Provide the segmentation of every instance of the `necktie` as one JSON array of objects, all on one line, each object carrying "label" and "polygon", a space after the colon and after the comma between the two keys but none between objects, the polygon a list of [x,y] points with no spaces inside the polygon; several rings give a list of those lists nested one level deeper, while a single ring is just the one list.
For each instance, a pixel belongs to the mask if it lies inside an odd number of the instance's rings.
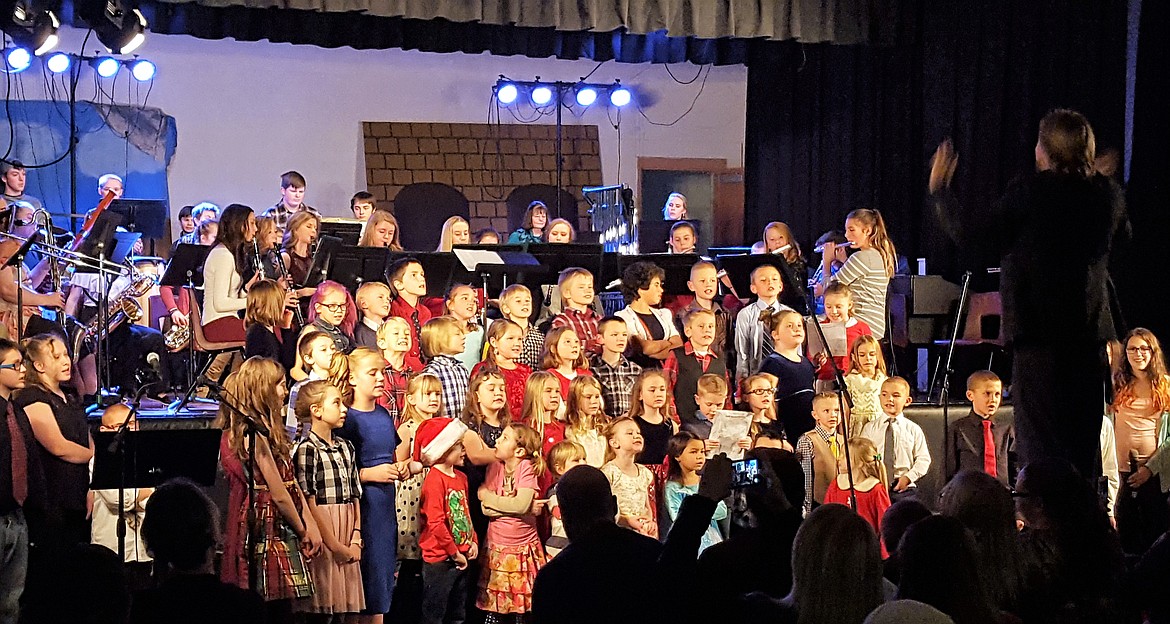
[{"label": "necktie", "polygon": [[[765,325],[762,334],[762,357],[765,358],[775,352],[773,338]],[[761,316],[765,313],[772,313],[773,311],[770,305],[762,311]]]},{"label": "necktie", "polygon": [[997,477],[997,465],[994,438],[991,429],[992,423],[990,419],[982,419],[983,435],[983,455],[984,471],[991,476]]},{"label": "necktie", "polygon": [[883,462],[887,472],[887,477],[892,483],[895,477],[894,468],[895,445],[893,419],[887,420],[887,427],[884,439]]},{"label": "necktie", "polygon": [[837,436],[833,436],[828,441],[831,454],[832,454],[835,459],[840,459],[840,452],[836,437]]},{"label": "necktie", "polygon": [[416,309],[411,312],[411,323],[413,331],[411,349],[411,353],[421,353],[421,326],[419,322],[419,311]]},{"label": "necktie", "polygon": [[7,406],[7,424],[10,436],[11,452],[12,496],[17,503],[22,505],[27,497],[27,449],[24,437],[18,425],[13,405],[9,402]]}]

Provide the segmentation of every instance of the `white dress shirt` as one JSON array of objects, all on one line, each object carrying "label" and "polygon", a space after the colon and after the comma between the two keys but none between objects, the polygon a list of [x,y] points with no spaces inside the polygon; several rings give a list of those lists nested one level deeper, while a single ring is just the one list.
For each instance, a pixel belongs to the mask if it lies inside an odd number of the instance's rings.
[{"label": "white dress shirt", "polygon": [[909,479],[911,487],[915,487],[916,481],[928,472],[931,463],[931,459],[923,431],[916,423],[899,414],[891,420],[889,416],[883,412],[874,420],[864,424],[859,434],[874,443],[880,453],[884,452],[886,429],[892,425],[894,434],[894,475],[888,475],[891,485],[900,477],[905,476]]},{"label": "white dress shirt", "polygon": [[765,356],[763,352],[764,326],[759,320],[761,313],[767,309],[777,312],[792,309],[774,300],[770,305],[758,300],[740,310],[736,317],[734,343],[736,355],[736,380],[744,379],[756,373],[759,369]]}]

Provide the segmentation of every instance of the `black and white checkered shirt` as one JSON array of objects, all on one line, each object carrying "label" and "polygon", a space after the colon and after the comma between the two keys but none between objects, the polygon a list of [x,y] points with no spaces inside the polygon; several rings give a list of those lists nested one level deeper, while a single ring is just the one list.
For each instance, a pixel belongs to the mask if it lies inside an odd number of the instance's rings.
[{"label": "black and white checkered shirt", "polygon": [[422,372],[432,374],[439,378],[442,388],[442,394],[443,416],[456,419],[461,418],[468,394],[470,373],[464,365],[453,356],[440,354],[436,356],[427,364]]},{"label": "black and white checkered shirt", "polygon": [[361,488],[354,447],[350,441],[334,436],[332,446],[314,432],[310,432],[308,438],[298,443],[293,452],[297,481],[307,499],[314,498],[316,504],[345,504],[361,497]]},{"label": "black and white checkered shirt", "polygon": [[591,359],[590,370],[600,383],[601,387],[605,414],[612,419],[616,419],[629,411],[631,403],[631,395],[635,382],[641,374],[643,369],[639,364],[632,362],[623,355],[617,366],[611,366],[598,355]]}]

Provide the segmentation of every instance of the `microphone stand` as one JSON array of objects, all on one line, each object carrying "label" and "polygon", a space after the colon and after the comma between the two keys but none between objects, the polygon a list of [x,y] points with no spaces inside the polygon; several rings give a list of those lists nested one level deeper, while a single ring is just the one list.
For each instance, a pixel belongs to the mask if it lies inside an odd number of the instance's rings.
[{"label": "microphone stand", "polygon": [[949,449],[950,445],[949,426],[949,401],[950,395],[949,388],[952,371],[952,361],[959,332],[959,328],[968,297],[969,285],[972,274],[969,270],[963,274],[961,291],[943,370],[939,399],[942,408],[943,428],[943,456],[944,476],[949,466]]},{"label": "microphone stand", "polygon": [[151,382],[140,387],[130,406],[130,410],[125,419],[119,426],[109,447],[110,452],[116,453],[119,468],[118,507],[119,512],[116,529],[116,533],[118,540],[118,556],[120,564],[125,562],[125,539],[127,531],[125,503],[126,479],[127,466],[125,448],[125,438],[131,422],[136,420],[141,401],[147,389],[158,382]]},{"label": "microphone stand", "polygon": [[256,507],[255,498],[256,466],[255,451],[257,434],[268,436],[270,430],[262,423],[258,422],[233,404],[231,395],[219,384],[204,378],[209,390],[209,396],[213,396],[231,412],[242,418],[247,438],[247,457],[248,479],[247,490],[246,535],[247,543],[246,554],[249,575],[248,579],[249,587],[252,591],[256,590],[257,569],[256,562]]},{"label": "microphone stand", "polygon": [[858,508],[852,473],[852,460],[848,442],[851,434],[849,430],[846,406],[851,410],[854,406],[854,401],[844,381],[844,375],[837,365],[819,321],[816,315],[815,298],[813,291],[807,288],[807,277],[802,280],[797,279],[787,261],[781,258],[780,271],[788,282],[794,286],[806,306],[809,318],[825,348],[828,361],[833,371],[835,380],[839,389],[837,394],[841,418],[839,428],[843,431],[845,439],[843,450],[846,462],[850,507],[856,512]]}]

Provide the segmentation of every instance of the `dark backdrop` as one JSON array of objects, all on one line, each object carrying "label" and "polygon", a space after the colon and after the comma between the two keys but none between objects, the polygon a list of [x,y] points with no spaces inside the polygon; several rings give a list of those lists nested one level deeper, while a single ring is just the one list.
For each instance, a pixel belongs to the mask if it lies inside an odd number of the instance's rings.
[{"label": "dark backdrop", "polygon": [[1086,3],[1052,0],[1030,2],[933,0],[916,4],[896,23],[890,46],[840,46],[756,42],[749,60],[745,173],[746,195],[745,238],[757,241],[764,225],[771,220],[787,221],[805,246],[829,228],[841,228],[847,211],[866,206],[882,210],[900,253],[910,258],[927,257],[930,272],[955,276],[958,268],[996,266],[998,259],[983,257],[976,241],[958,248],[942,234],[924,202],[929,158],[940,139],[953,136],[960,158],[955,187],[963,204],[972,209],[991,204],[1013,177],[1031,168],[1037,123],[1048,109],[1067,106],[1084,112],[1094,126],[1099,147],[1121,147],[1125,113],[1126,2]]}]

